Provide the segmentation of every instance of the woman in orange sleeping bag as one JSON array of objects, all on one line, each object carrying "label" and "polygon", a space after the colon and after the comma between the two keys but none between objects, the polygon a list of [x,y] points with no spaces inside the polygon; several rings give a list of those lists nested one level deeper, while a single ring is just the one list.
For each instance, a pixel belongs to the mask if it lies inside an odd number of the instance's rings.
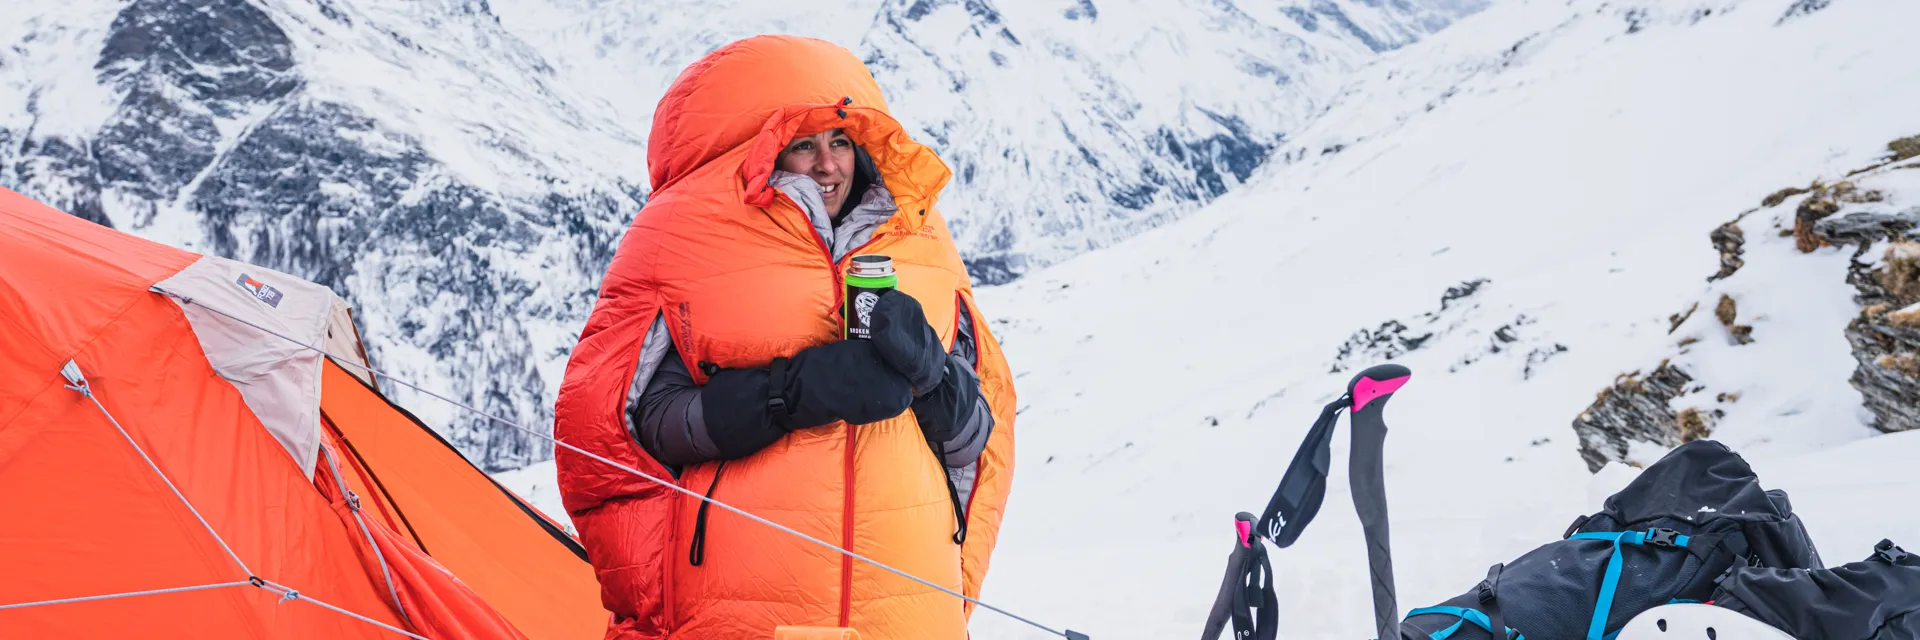
[{"label": "woman in orange sleeping bag", "polygon": [[[555,415],[558,439],[973,597],[979,593],[1012,479],[1014,394],[1007,365],[973,301],[967,274],[934,201],[952,174],[931,150],[913,141],[891,116],[868,69],[848,51],[820,40],[759,36],[723,47],[690,66],[669,88],[654,118],[648,157],[654,191],[622,241],[566,373]],[[779,625],[852,627],[866,638],[963,638],[971,604],[691,498],[564,448],[558,452],[561,491],[602,585],[602,604],[614,613],[608,638],[768,638]],[[900,284],[874,307],[872,340],[840,340],[843,275],[853,255],[891,256]]]}]

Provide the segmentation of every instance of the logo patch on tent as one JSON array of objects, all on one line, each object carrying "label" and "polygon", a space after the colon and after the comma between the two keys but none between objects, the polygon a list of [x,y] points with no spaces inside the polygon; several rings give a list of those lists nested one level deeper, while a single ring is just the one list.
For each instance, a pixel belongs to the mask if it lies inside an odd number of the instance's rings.
[{"label": "logo patch on tent", "polygon": [[260,281],[254,279],[243,273],[236,282],[239,286],[246,290],[256,298],[272,307],[276,308],[284,296],[282,292]]}]

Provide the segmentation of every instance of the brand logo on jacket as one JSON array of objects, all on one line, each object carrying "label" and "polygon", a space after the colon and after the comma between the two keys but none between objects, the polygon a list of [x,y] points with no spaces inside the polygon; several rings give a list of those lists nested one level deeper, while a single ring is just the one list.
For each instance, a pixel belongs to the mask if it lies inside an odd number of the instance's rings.
[{"label": "brand logo on jacket", "polygon": [[260,281],[254,279],[243,273],[235,283],[247,291],[257,299],[275,309],[284,296],[282,292]]}]

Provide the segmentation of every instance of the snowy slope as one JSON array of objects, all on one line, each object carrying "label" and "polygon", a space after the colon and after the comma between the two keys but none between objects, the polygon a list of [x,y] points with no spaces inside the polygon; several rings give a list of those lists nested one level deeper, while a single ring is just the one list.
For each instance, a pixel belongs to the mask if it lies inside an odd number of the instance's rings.
[{"label": "snowy slope", "polygon": [[[1191,637],[1203,620],[1231,541],[1231,514],[1261,507],[1314,415],[1359,368],[1389,358],[1414,368],[1415,380],[1389,406],[1388,474],[1403,608],[1435,603],[1474,585],[1489,567],[1553,538],[1636,473],[1620,463],[1590,474],[1571,423],[1622,373],[1650,371],[1665,360],[1689,368],[1700,382],[1671,406],[1723,411],[1711,435],[1744,453],[1767,486],[1787,489],[1829,561],[1857,560],[1879,539],[1920,540],[1920,512],[1885,507],[1920,497],[1920,478],[1906,468],[1920,452],[1920,431],[1878,436],[1848,379],[1855,366],[1844,331],[1861,309],[1847,280],[1851,246],[1801,253],[1775,229],[1791,229],[1801,196],[1755,206],[1782,187],[1836,180],[1883,157],[1888,140],[1920,134],[1920,68],[1902,27],[1920,21],[1920,6],[1898,0],[1815,3],[1766,0],[1699,2],[1512,0],[1367,67],[1323,117],[1280,151],[1290,160],[1183,220],[979,293],[1013,364],[1021,397],[1017,480],[984,598],[1023,615],[1104,638]],[[1344,481],[1345,439],[1337,437],[1327,507],[1298,545],[1275,554],[1284,638],[1363,638],[1371,634],[1364,552]],[[1885,168],[1853,178],[1884,199],[1841,209],[1903,211],[1920,204],[1920,169]],[[1712,283],[1721,262],[1709,232],[1738,217],[1746,231],[1744,268]],[[1755,342],[1741,346],[1712,312],[1720,295],[1734,297]],[[979,638],[1047,637],[986,611],[972,625]],[[551,469],[526,469],[515,481],[551,501]],[[1632,456],[1643,463],[1664,450],[1642,442]],[[1671,317],[1698,303],[1701,310],[1676,326]]]},{"label": "snowy slope", "polygon": [[[1492,565],[1552,538],[1624,479],[1611,470],[1594,486],[1569,425],[1619,373],[1648,370],[1671,356],[1693,364],[1714,389],[1676,402],[1712,404],[1718,391],[1742,392],[1714,432],[1759,467],[1766,484],[1791,490],[1824,552],[1836,561],[1863,557],[1873,541],[1920,539],[1920,514],[1882,508],[1920,497],[1920,481],[1903,469],[1920,450],[1920,433],[1874,437],[1847,378],[1854,366],[1842,331],[1856,310],[1841,248],[1801,256],[1771,232],[1771,218],[1792,218],[1793,202],[1751,214],[1748,267],[1733,278],[1708,284],[1719,264],[1707,234],[1781,187],[1837,178],[1883,154],[1887,141],[1920,132],[1920,68],[1901,26],[1920,20],[1920,6],[1891,0],[1841,3],[1790,18],[1790,1],[1637,2],[1507,2],[1373,65],[1287,153],[1298,159],[1182,221],[981,294],[1018,372],[1022,402],[1018,481],[985,597],[1047,622],[1117,639],[1191,636],[1217,587],[1235,512],[1260,507],[1319,406],[1335,397],[1352,371],[1394,351],[1417,375],[1389,409],[1388,469],[1403,607],[1427,605],[1466,590]],[[1371,632],[1364,554],[1343,481],[1334,483],[1319,522],[1296,546],[1277,554],[1284,637],[1355,639]],[[1709,311],[1720,292],[1741,296],[1757,342],[1737,348]],[[1879,183],[1896,207],[1920,203],[1920,185],[1901,174]],[[978,615],[974,630],[989,637],[1038,637],[1001,618]],[[1706,309],[1672,336],[1668,317],[1702,300]],[[1409,328],[1398,340],[1370,340],[1388,320]],[[1443,302],[1450,288],[1484,278],[1475,293]]]},{"label": "snowy slope", "polygon": [[[952,163],[959,176],[945,203],[976,272],[994,282],[1164,221],[1236,186],[1321,108],[1346,74],[1379,52],[1411,42],[1482,6],[1483,0],[1244,2],[1116,0],[992,4],[986,0],[860,0],[827,5],[759,0],[640,2],[600,0],[10,0],[0,27],[0,183],[78,215],[178,246],[269,266],[328,285],[351,301],[378,365],[521,424],[545,427],[565,361],[620,233],[646,197],[645,138],[654,104],[679,69],[729,40],[763,32],[803,33],[839,41],[869,58],[905,120]],[[489,469],[508,469],[550,457],[548,446],[395,387],[391,391]]]}]

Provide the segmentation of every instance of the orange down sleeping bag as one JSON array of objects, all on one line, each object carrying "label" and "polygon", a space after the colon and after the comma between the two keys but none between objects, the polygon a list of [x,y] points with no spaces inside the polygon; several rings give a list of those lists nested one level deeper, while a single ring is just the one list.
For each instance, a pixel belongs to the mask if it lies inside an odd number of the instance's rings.
[{"label": "orange down sleeping bag", "polygon": [[[962,314],[969,314],[979,348],[978,373],[996,423],[969,499],[967,540],[956,545],[944,469],[932,454],[911,413],[873,424],[802,429],[743,459],[689,466],[677,479],[683,486],[971,596],[977,595],[997,536],[1012,473],[1014,400],[1010,370],[973,301],[969,279],[935,201],[952,174],[943,162],[891,117],[871,73],[849,51],[821,40],[764,36],[733,43],[706,56],[683,72],[660,102],[650,137],[649,162],[654,191],[626,234],[602,284],[600,297],[569,363],[556,408],[555,434],[560,440],[661,478],[673,478],[632,437],[626,414],[643,343],[659,317],[698,384],[706,381],[700,362],[727,368],[756,367],[839,337],[843,271],[853,255],[891,255],[903,291],[916,297],[942,339],[951,344]],[[971,604],[720,509],[709,510],[701,565],[689,562],[690,539],[699,501],[563,448],[558,453],[560,489],[600,580],[603,605],[615,614],[608,638],[770,638],[777,625],[852,627],[866,638],[963,638]],[[835,262],[804,211],[768,184],[779,152],[791,138],[840,128],[871,154],[899,209],[865,244]]]}]

